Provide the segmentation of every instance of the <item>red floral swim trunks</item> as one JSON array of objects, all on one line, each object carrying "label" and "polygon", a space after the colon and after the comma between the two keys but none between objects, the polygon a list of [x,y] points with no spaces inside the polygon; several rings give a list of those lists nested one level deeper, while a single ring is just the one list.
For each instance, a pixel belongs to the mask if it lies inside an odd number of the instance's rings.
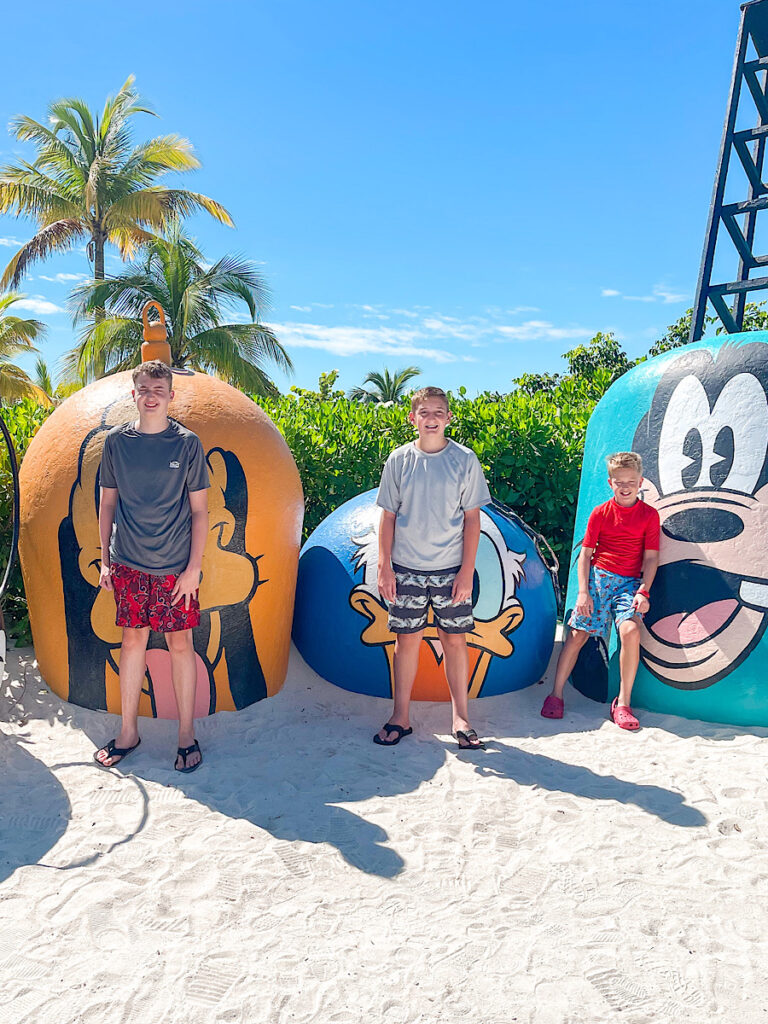
[{"label": "red floral swim trunks", "polygon": [[147,626],[158,632],[174,632],[196,627],[200,622],[200,613],[197,595],[191,598],[189,610],[185,609],[185,603],[183,598],[175,604],[171,604],[171,596],[178,575],[154,575],[114,562],[111,567],[111,572],[117,609],[116,626],[140,629]]}]

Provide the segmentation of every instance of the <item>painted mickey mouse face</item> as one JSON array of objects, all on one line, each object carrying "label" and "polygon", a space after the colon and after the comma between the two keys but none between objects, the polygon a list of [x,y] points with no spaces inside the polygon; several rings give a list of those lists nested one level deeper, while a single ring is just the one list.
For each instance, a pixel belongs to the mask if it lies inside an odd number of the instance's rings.
[{"label": "painted mickey mouse face", "polygon": [[644,498],[658,508],[662,527],[660,566],[653,588],[652,608],[645,618],[640,654],[646,667],[661,680],[680,689],[699,689],[713,684],[735,669],[756,645],[768,622],[768,385],[768,345],[756,342],[743,345],[726,345],[715,354],[700,348],[673,362],[658,384],[650,409],[637,428],[632,446],[643,456],[645,477]]}]

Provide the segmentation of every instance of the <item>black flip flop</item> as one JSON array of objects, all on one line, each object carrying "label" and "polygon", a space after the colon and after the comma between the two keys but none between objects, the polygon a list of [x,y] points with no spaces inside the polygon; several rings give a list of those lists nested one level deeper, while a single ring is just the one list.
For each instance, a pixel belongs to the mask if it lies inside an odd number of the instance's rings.
[{"label": "black flip flop", "polygon": [[202,763],[202,754],[199,762],[191,766],[187,766],[186,762],[189,755],[194,752],[201,753],[197,739],[191,745],[185,748],[178,747],[177,752],[177,757],[181,757],[184,762],[184,767],[180,768],[174,763],[175,770],[187,774],[196,770]]},{"label": "black flip flop", "polygon": [[374,734],[373,738],[373,742],[379,745],[390,747],[397,745],[403,737],[410,735],[414,731],[410,727],[406,729],[396,724],[388,723],[383,726],[383,729],[388,736],[393,733],[397,733],[397,738],[390,741],[381,739],[378,734]]},{"label": "black flip flop", "polygon": [[[108,769],[116,767],[133,751],[140,745],[141,739],[139,738],[136,744],[128,748],[120,748],[116,746],[116,738],[113,738],[104,746],[95,752],[93,756],[96,764],[101,768]],[[109,765],[105,764],[99,760],[97,756],[102,750],[106,751],[108,758],[118,757],[120,760],[113,764]]]},{"label": "black flip flop", "polygon": [[[467,730],[458,730],[452,734],[457,741],[459,750],[486,750],[486,745],[479,738],[475,730],[471,728]],[[466,745],[461,743],[462,739],[466,741]],[[473,743],[472,740],[477,740],[477,743]]]}]

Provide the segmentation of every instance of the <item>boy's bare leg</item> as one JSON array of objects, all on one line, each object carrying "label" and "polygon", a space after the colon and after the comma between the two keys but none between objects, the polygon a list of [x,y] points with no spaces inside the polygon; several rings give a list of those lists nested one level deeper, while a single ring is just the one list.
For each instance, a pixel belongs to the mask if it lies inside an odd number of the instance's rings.
[{"label": "boy's bare leg", "polygon": [[[138,714],[139,702],[146,671],[146,649],[150,631],[149,627],[137,628],[124,627],[119,666],[119,680],[121,699],[121,729],[115,741],[115,746],[124,749],[134,746],[138,741]],[[105,748],[97,752],[96,756],[99,762],[109,767],[121,760],[120,756],[108,757]]]},{"label": "boy's bare leg", "polygon": [[[420,647],[424,630],[413,633],[396,635],[393,664],[394,684],[394,707],[387,724],[398,725],[405,729],[410,728],[409,716],[410,698],[418,667]],[[377,735],[386,744],[392,743],[383,728]]]},{"label": "boy's bare leg", "polygon": [[[179,718],[179,729],[178,746],[185,748],[195,743],[194,728],[194,712],[197,672],[192,632],[191,628],[164,634],[170,655],[172,680]],[[201,756],[196,750],[187,757],[186,766],[191,767],[200,762]],[[177,767],[185,767],[180,755],[177,759]]]},{"label": "boy's bare leg", "polygon": [[620,668],[620,688],[617,702],[619,706],[630,706],[632,691],[639,663],[640,635],[640,623],[635,617],[621,623],[618,629],[621,641],[619,662]]},{"label": "boy's bare leg", "polygon": [[574,668],[580,652],[590,634],[582,630],[569,630],[558,658],[552,695],[559,699],[563,698],[564,687]]},{"label": "boy's bare leg", "polygon": [[452,732],[465,731],[471,728],[468,717],[468,698],[469,668],[466,635],[462,633],[447,633],[438,627],[438,635],[443,648],[445,668],[452,704]]}]

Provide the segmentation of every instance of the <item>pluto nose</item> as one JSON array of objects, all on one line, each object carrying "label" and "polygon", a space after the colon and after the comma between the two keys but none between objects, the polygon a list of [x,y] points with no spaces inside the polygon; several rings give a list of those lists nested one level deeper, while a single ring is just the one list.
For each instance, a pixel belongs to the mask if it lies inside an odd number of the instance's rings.
[{"label": "pluto nose", "polygon": [[743,520],[737,515],[724,509],[716,508],[699,507],[684,510],[671,515],[662,525],[663,531],[670,539],[693,543],[708,543],[729,540],[739,535],[744,529]]}]

